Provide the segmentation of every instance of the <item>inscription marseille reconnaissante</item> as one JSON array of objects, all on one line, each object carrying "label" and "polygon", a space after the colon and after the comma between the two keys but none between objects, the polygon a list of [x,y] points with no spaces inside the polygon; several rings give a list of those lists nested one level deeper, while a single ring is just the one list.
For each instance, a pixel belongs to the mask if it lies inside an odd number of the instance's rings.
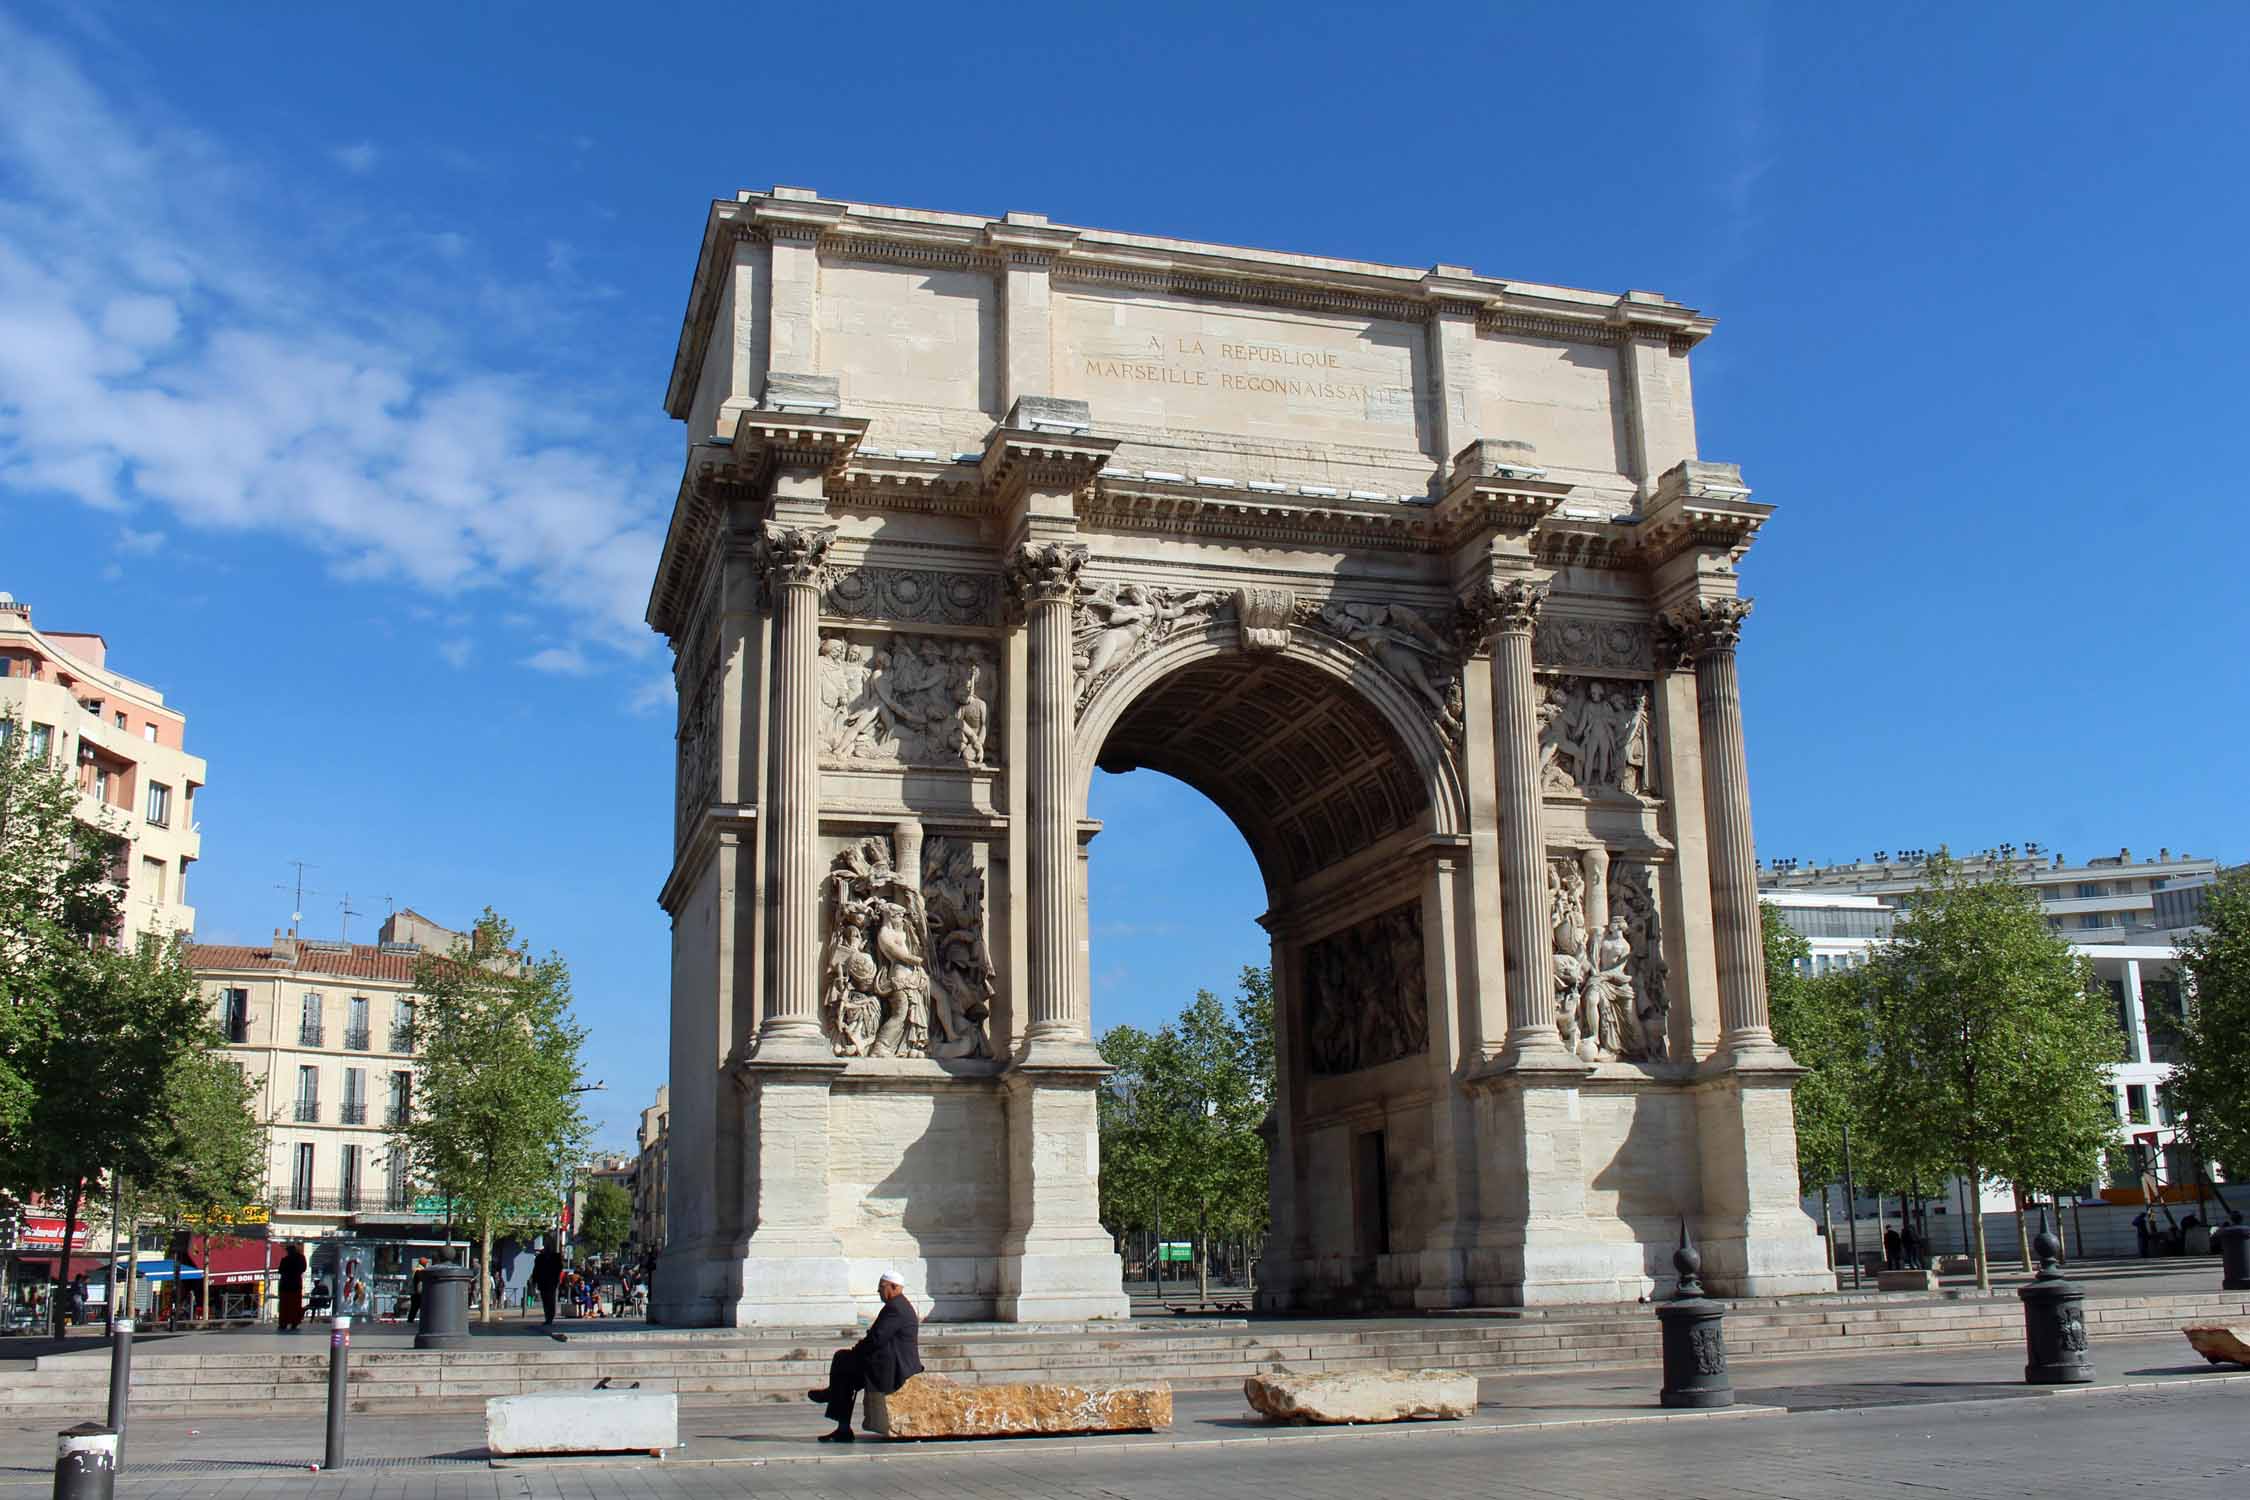
[{"label": "inscription marseille reconnaissante", "polygon": [[[1372,395],[1401,393],[1404,387],[1373,386],[1347,379],[1324,378],[1325,372],[1342,370],[1341,358],[1333,352],[1259,343],[1220,341],[1208,345],[1200,338],[1178,337],[1168,351],[1162,339],[1150,338],[1150,356],[1139,358],[1084,357],[1084,374],[1096,378],[1365,403]],[[1178,360],[1218,360],[1222,367],[1194,366]],[[1263,367],[1276,368],[1286,373],[1268,373]]]}]

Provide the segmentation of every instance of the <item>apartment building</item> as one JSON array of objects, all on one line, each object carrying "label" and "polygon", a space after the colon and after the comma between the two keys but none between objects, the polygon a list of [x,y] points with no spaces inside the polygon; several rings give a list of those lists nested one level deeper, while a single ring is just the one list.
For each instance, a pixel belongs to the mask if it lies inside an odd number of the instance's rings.
[{"label": "apartment building", "polygon": [[268,1177],[271,1235],[280,1239],[391,1238],[442,1221],[442,1209],[417,1192],[408,1163],[389,1133],[414,1107],[415,965],[424,950],[447,952],[458,935],[409,910],[386,922],[374,945],[324,941],[277,930],[270,946],[194,945],[190,957],[229,1054],[256,1084],[259,1112],[272,1123]]},{"label": "apartment building", "polygon": [[100,634],[41,630],[34,626],[30,606],[0,592],[0,722],[12,717],[24,724],[33,751],[71,769],[80,789],[80,817],[122,835],[128,846],[118,876],[126,895],[120,941],[193,932],[195,914],[188,898],[188,872],[201,854],[195,799],[206,780],[206,762],[184,750],[185,719],[154,687],[109,669],[104,638]]},{"label": "apartment building", "polygon": [[666,1240],[668,1209],[669,1085],[658,1087],[653,1104],[642,1111],[637,1134],[638,1152],[632,1178],[634,1228],[627,1252],[629,1257],[644,1261],[649,1254],[660,1251]]},{"label": "apartment building", "polygon": [[[1985,878],[2004,870],[2037,893],[2050,927],[2076,945],[2131,944],[2153,931],[2168,930],[2164,914],[2173,904],[2164,894],[2209,883],[2220,867],[2217,861],[2165,849],[2136,861],[2130,849],[2077,863],[2034,842],[2018,847],[2009,845],[1955,858],[1969,877]],[[1760,894],[1819,892],[1870,896],[1893,907],[1920,884],[1926,851],[1909,850],[1824,866],[1791,859],[1762,862],[1759,871]]]}]

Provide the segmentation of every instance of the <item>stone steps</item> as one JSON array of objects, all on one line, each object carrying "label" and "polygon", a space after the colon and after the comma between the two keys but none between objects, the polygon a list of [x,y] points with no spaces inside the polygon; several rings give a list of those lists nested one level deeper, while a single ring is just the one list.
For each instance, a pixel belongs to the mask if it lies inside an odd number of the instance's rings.
[{"label": "stone steps", "polygon": [[[1085,1333],[927,1330],[925,1365],[962,1382],[1166,1380],[1182,1390],[1222,1388],[1277,1367],[1304,1374],[1338,1374],[1385,1368],[1449,1367],[1485,1374],[1552,1368],[1649,1367],[1659,1358],[1658,1325],[1648,1308],[1631,1307],[1474,1321],[1446,1316],[1412,1324],[1263,1323],[1242,1328]],[[355,1353],[350,1386],[355,1411],[476,1410],[487,1397],[589,1387],[602,1378],[678,1395],[690,1406],[793,1400],[825,1377],[828,1354],[843,1334],[759,1333],[652,1346],[623,1340],[448,1352],[378,1349]],[[1736,1359],[2017,1342],[2023,1337],[2020,1304],[2011,1296],[1986,1300],[1748,1305],[1728,1316],[1728,1347]],[[327,1351],[272,1353],[250,1335],[242,1348],[219,1353],[138,1352],[133,1370],[134,1411],[146,1414],[311,1413],[326,1404]],[[107,1359],[92,1350],[38,1360],[34,1368],[0,1372],[0,1416],[41,1417],[97,1413],[106,1401]],[[2185,1322],[2250,1319],[2250,1295],[2214,1294],[2092,1299],[2085,1305],[2089,1332],[2098,1338],[2173,1333]]]}]

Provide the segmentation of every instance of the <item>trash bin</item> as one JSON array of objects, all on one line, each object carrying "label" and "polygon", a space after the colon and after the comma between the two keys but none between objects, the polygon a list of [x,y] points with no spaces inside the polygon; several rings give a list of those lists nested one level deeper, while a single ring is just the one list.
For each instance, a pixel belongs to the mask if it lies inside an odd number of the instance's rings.
[{"label": "trash bin", "polygon": [[413,1346],[419,1349],[467,1348],[471,1341],[468,1323],[469,1290],[475,1274],[469,1267],[453,1264],[436,1264],[423,1270],[423,1292],[420,1321]]},{"label": "trash bin", "polygon": [[2223,1289],[2233,1291],[2250,1290],[2250,1227],[2230,1223],[2216,1231],[2214,1238],[2222,1258]]}]

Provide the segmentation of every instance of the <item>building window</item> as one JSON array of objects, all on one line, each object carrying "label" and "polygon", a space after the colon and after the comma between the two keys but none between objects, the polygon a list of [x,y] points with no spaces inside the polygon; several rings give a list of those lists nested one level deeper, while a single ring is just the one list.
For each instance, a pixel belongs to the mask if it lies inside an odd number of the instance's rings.
[{"label": "building window", "polygon": [[392,1212],[403,1212],[412,1210],[415,1195],[412,1182],[410,1159],[405,1149],[394,1143],[389,1149],[387,1157],[387,1181],[385,1199],[385,1209]]},{"label": "building window", "polygon": [[348,1000],[347,1021],[344,1045],[349,1050],[366,1051],[369,1046],[369,1002],[364,996],[353,996]]},{"label": "building window", "polygon": [[296,1121],[303,1123],[316,1123],[319,1119],[318,1082],[318,1069],[312,1066],[299,1066],[298,1071],[295,1114]]},{"label": "building window", "polygon": [[365,1071],[361,1068],[347,1068],[344,1073],[344,1093],[342,1109],[342,1123],[349,1125],[365,1124],[366,1118]]},{"label": "building window", "polygon": [[112,803],[112,773],[108,768],[97,763],[93,772],[89,789],[97,800],[106,806]]},{"label": "building window", "polygon": [[389,1097],[386,1124],[394,1128],[401,1127],[409,1123],[411,1112],[411,1073],[401,1070],[392,1072],[389,1077]]},{"label": "building window", "polygon": [[415,1003],[410,999],[401,998],[395,1002],[391,1031],[391,1051],[404,1053],[411,1052],[414,1046],[413,1033],[415,1017]]},{"label": "building window", "polygon": [[146,822],[159,827],[168,826],[170,813],[171,790],[166,784],[151,782],[148,788],[146,811]]},{"label": "building window", "polygon": [[300,1143],[295,1147],[289,1206],[298,1211],[311,1210],[313,1203],[314,1173],[314,1147],[309,1143]]},{"label": "building window", "polygon": [[348,1212],[358,1210],[362,1181],[362,1146],[346,1145],[341,1150],[339,1209]]},{"label": "building window", "polygon": [[249,1015],[249,994],[246,988],[229,988],[224,991],[222,1011],[222,1026],[225,1039],[229,1044],[245,1044],[248,1039]]},{"label": "building window", "polygon": [[2151,1124],[2148,1086],[2139,1084],[2128,1084],[2126,1088],[2128,1119],[2132,1124]]},{"label": "building window", "polygon": [[156,743],[158,736],[157,725],[152,721],[144,725],[144,739],[150,743]]},{"label": "building window", "polygon": [[2104,897],[2107,893],[2103,884],[2098,882],[2079,882],[2076,888],[2077,898],[2082,899],[2092,899]]},{"label": "building window", "polygon": [[2080,930],[2098,930],[2109,924],[2108,918],[2102,913],[2082,913],[2079,917],[2078,926]]},{"label": "building window", "polygon": [[36,761],[48,760],[53,744],[53,728],[49,725],[34,722],[30,727],[29,750],[29,757]]},{"label": "building window", "polygon": [[121,730],[125,730],[129,727],[126,713],[118,710],[114,715],[115,727]]},{"label": "building window", "polygon": [[2168,877],[2152,877],[2148,883],[2148,888],[2151,893],[2168,888]]},{"label": "building window", "polygon": [[317,992],[306,992],[302,1000],[300,1031],[300,1045],[317,1047],[324,1044],[323,997]]},{"label": "building window", "polygon": [[167,862],[143,857],[141,862],[142,878],[145,891],[151,903],[162,907],[166,902],[166,884]]}]

